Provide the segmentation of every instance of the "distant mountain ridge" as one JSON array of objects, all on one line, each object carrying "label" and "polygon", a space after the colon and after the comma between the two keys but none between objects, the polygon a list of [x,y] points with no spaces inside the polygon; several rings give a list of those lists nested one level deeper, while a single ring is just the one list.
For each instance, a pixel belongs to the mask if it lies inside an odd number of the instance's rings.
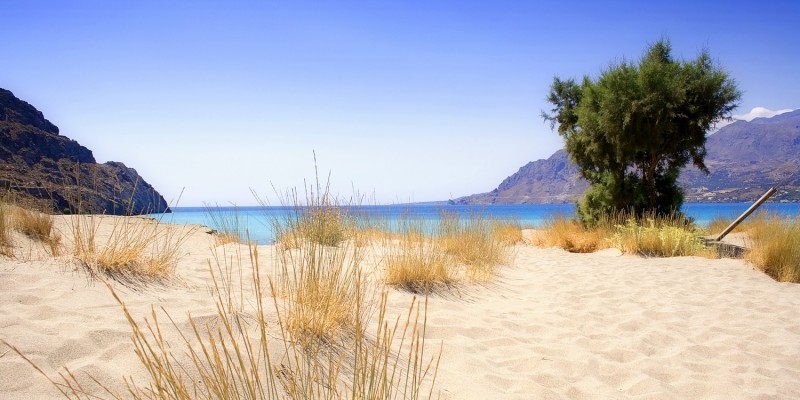
[{"label": "distant mountain ridge", "polygon": [[0,196],[8,194],[27,200],[32,200],[55,212],[75,212],[109,214],[140,214],[167,211],[169,207],[163,197],[134,170],[118,162],[97,163],[91,151],[77,142],[59,134],[59,128],[43,117],[42,113],[30,104],[17,98],[10,91],[0,88],[0,173]]},{"label": "distant mountain ridge", "polygon": [[[757,118],[751,121],[737,121],[722,128],[707,138],[705,162],[711,173],[707,176],[692,166],[682,170],[679,183],[684,190],[686,202],[741,202],[754,201],[771,186],[778,186],[778,192],[772,197],[773,201],[800,201],[800,109],[768,118]],[[568,155],[564,150],[559,150],[547,159],[530,162],[504,180],[491,192],[476,194],[451,200],[452,204],[513,204],[570,203],[581,197],[588,184],[578,173],[578,168],[570,162]]]}]

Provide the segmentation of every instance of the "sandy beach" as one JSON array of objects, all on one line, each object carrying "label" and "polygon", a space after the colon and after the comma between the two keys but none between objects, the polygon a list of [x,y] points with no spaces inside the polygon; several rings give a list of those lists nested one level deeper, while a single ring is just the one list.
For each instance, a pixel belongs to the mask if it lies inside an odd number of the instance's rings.
[{"label": "sandy beach", "polygon": [[[742,260],[689,257],[651,258],[623,255],[612,249],[584,255],[518,244],[513,262],[499,267],[497,277],[485,283],[461,285],[429,299],[427,322],[428,342],[433,349],[443,346],[435,388],[443,399],[663,399],[690,398],[719,399],[800,399],[800,285],[776,282]],[[14,258],[0,256],[0,337],[13,345],[53,377],[65,367],[80,377],[89,374],[116,392],[125,393],[124,376],[141,383],[148,377],[133,351],[130,326],[105,284],[91,278],[68,252],[58,257],[49,257],[19,235],[14,242],[30,251]],[[247,249],[234,243],[218,247],[205,227],[175,226],[192,232],[181,248],[183,254],[171,281],[142,287],[114,284],[135,319],[149,317],[152,307],[162,308],[173,317],[177,326],[188,329],[188,312],[197,320],[213,319],[216,314],[209,276],[209,261],[216,254],[234,255]],[[42,376],[6,346],[0,345],[0,399],[36,399],[61,398],[57,390]],[[406,313],[413,294],[389,288],[388,316]],[[65,245],[70,246],[68,217],[56,217],[56,227],[63,232]],[[259,247],[266,274],[272,267],[270,246]],[[365,258],[365,266],[380,274],[380,257],[374,254]],[[88,385],[99,397],[110,397],[95,385]],[[111,224],[111,216],[100,224]]]}]

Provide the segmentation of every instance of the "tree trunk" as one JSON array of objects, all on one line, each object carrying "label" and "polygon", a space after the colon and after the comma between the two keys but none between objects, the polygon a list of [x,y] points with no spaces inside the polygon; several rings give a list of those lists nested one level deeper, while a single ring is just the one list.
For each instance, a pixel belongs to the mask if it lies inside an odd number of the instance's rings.
[{"label": "tree trunk", "polygon": [[646,170],[644,172],[643,170],[645,183],[647,187],[648,193],[649,207],[651,211],[656,209],[657,205],[657,193],[655,179],[656,170],[658,165],[658,157],[654,155],[646,166]]}]

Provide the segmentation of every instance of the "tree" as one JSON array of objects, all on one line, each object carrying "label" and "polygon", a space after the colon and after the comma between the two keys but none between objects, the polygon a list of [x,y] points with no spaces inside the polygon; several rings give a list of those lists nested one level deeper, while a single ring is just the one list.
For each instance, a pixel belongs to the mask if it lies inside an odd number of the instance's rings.
[{"label": "tree", "polygon": [[585,224],[592,224],[603,214],[624,209],[640,214],[647,211],[663,214],[675,213],[683,203],[683,194],[677,182],[680,171],[690,160],[699,170],[709,173],[704,161],[706,133],[718,122],[729,117],[738,104],[741,94],[734,80],[721,68],[714,65],[707,51],[702,51],[695,60],[683,61],[672,59],[670,41],[662,39],[649,47],[638,63],[623,61],[612,65],[595,80],[585,76],[579,85],[574,79],[555,78],[546,100],[553,105],[551,113],[541,113],[565,140],[565,149],[581,171],[581,175],[591,183],[578,205],[578,215]]}]

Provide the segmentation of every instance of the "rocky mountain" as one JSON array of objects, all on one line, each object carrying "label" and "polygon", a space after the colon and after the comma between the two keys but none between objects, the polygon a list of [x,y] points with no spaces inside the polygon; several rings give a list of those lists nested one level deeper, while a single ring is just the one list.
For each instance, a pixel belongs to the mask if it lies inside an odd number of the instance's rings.
[{"label": "rocky mountain", "polygon": [[15,97],[12,92],[0,88],[0,171],[0,196],[12,196],[27,201],[35,201],[43,207],[58,212],[102,213],[115,215],[130,214],[143,214],[168,210],[168,206],[163,197],[134,170],[119,162],[97,163],[91,151],[77,142],[59,134],[59,129],[44,117],[42,113],[30,104]]},{"label": "rocky mountain", "polygon": [[[684,190],[687,202],[753,202],[771,186],[778,186],[778,192],[772,197],[772,201],[800,201],[800,109],[768,118],[758,118],[751,121],[738,121],[724,127],[708,137],[706,143],[707,155],[705,161],[711,173],[707,175],[692,167],[683,171],[679,181]],[[575,202],[589,185],[579,176],[577,167],[571,164],[565,150],[559,150],[546,160],[539,160],[528,163],[506,179],[494,191],[458,198],[450,202],[457,204],[522,204]]]}]

